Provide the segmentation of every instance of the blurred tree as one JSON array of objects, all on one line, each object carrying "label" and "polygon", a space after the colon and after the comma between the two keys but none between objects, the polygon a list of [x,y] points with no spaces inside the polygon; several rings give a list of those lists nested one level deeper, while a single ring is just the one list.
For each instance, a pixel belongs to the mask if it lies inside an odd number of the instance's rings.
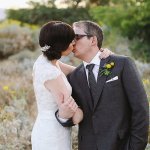
[{"label": "blurred tree", "polygon": [[41,0],[40,2],[36,2],[32,0],[31,0],[27,3],[33,8],[36,8],[42,5],[44,6],[51,7],[56,7],[55,2],[57,1],[55,0],[48,0],[44,1],[46,0]]},{"label": "blurred tree", "polygon": [[89,6],[90,4],[101,5],[109,5],[109,2],[112,0],[89,0]]},{"label": "blurred tree", "polygon": [[149,40],[150,42],[150,1],[148,0],[142,1],[144,0],[129,0],[128,3],[124,3],[121,7],[121,5],[114,5],[113,7],[107,6],[102,6],[91,8],[90,12],[92,16],[99,24],[103,25],[107,25],[107,26],[110,31],[114,29],[112,28],[120,29],[122,33],[122,35],[126,36],[132,41],[131,43],[131,47],[130,47],[135,58],[140,58],[144,60],[142,61],[150,62],[150,45]]},{"label": "blurred tree", "polygon": [[56,0],[42,0],[40,3],[32,1],[30,1],[30,5],[32,9],[9,10],[8,11],[8,18],[18,20],[32,24],[36,24],[41,25],[46,22],[50,20],[59,20],[64,21],[68,23],[71,23],[78,20],[83,20],[87,19],[89,20],[93,20],[101,24],[105,24],[110,30],[114,28],[120,29],[123,35],[128,37],[131,41],[138,41],[133,43],[131,49],[135,57],[139,57],[144,58],[145,61],[150,62],[150,51],[149,49],[150,45],[149,40],[150,42],[150,1],[148,0],[91,0],[76,0],[72,1],[68,0],[62,0],[62,3],[66,4],[67,8],[57,9]]},{"label": "blurred tree", "polygon": [[74,1],[66,0],[62,0],[61,2],[62,4],[66,4],[68,7],[73,8],[78,8],[80,3],[84,1],[82,0],[72,0]]},{"label": "blurred tree", "polygon": [[36,7],[32,9],[27,9],[11,10],[13,9],[8,10],[8,19],[11,19],[18,20],[24,23],[34,24],[41,25],[51,20],[58,20],[66,22],[71,24],[72,23],[75,21],[80,20],[85,20],[87,19],[92,20],[92,19],[88,11],[88,9],[82,8],[70,8],[64,9],[50,8],[46,6],[42,5],[37,7]]},{"label": "blurred tree", "polygon": [[[134,41],[134,44],[132,45],[131,49],[133,53],[133,54],[136,58],[140,57],[144,59],[144,61],[150,62],[150,42],[149,44],[150,38],[150,1],[146,0],[145,1],[139,0],[133,8],[133,6],[128,10],[128,14],[126,18],[123,21],[122,19],[121,27],[122,33],[130,39]],[[135,42],[136,39],[137,42]]]}]

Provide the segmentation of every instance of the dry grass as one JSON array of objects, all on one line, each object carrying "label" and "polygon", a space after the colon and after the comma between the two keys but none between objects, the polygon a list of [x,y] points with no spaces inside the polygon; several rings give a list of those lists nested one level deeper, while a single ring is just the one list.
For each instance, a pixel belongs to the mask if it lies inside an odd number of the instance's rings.
[{"label": "dry grass", "polygon": [[0,149],[7,150],[18,150],[31,149],[30,136],[33,123],[34,117],[36,113],[35,104],[35,99],[33,91],[32,80],[32,69],[33,61],[29,60],[26,60],[22,62],[12,61],[4,61],[0,63],[1,80],[0,81],[0,112]]},{"label": "dry grass", "polygon": [[[37,113],[35,99],[32,82],[32,67],[36,57],[39,55],[39,52],[34,53],[30,52],[22,52],[20,53],[15,55],[11,57],[7,60],[3,61],[0,62],[0,71],[1,75],[0,80],[0,150],[30,150],[31,148],[31,143],[30,138],[32,129],[36,116]],[[73,136],[73,150],[77,150],[77,127],[73,127],[72,138]]]},{"label": "dry grass", "polygon": [[[20,53],[21,54],[11,57],[11,59],[0,62],[0,71],[1,75],[0,80],[0,149],[5,150],[30,150],[31,148],[31,144],[30,137],[32,128],[36,115],[36,107],[35,100],[32,83],[32,68],[34,61],[36,57],[39,53],[35,54],[28,53],[24,54]],[[148,70],[144,72],[143,77],[143,82],[147,92],[149,100],[150,100],[150,83],[149,72]],[[73,150],[77,150],[77,126],[73,128],[72,136],[73,138]],[[77,65],[78,64],[77,60],[74,60],[74,59],[69,62]],[[26,59],[23,59],[23,56],[26,56]],[[29,57],[28,54],[30,55]]]}]

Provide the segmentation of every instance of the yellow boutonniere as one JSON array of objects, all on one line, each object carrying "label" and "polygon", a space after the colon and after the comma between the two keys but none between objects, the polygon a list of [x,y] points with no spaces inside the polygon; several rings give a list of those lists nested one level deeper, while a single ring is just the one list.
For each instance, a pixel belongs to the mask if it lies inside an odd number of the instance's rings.
[{"label": "yellow boutonniere", "polygon": [[100,76],[104,75],[107,76],[111,74],[113,72],[109,71],[115,66],[115,63],[113,62],[112,62],[105,64],[100,70]]}]

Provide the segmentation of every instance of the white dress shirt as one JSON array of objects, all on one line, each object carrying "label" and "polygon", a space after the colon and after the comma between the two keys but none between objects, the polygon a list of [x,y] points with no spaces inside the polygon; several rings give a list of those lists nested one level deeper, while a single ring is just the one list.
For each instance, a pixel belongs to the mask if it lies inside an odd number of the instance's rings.
[{"label": "white dress shirt", "polygon": [[92,62],[88,63],[84,61],[83,62],[85,69],[87,78],[88,80],[88,69],[86,69],[86,66],[90,64],[95,64],[95,65],[92,71],[93,71],[94,77],[95,75],[95,78],[97,83],[97,78],[99,70],[100,61],[100,57],[99,57],[101,53],[99,50],[98,52],[95,56],[91,61]]}]

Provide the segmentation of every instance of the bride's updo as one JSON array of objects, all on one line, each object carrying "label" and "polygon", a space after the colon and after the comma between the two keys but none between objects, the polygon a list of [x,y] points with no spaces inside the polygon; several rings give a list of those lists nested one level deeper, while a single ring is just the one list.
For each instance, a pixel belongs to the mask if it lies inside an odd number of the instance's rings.
[{"label": "bride's updo", "polygon": [[75,36],[75,34],[71,26],[70,25],[60,21],[51,21],[42,26],[42,27],[40,31],[39,39],[39,43],[41,47],[41,49],[43,53],[48,59],[49,60],[60,59],[61,57],[62,52],[66,50],[69,46],[69,45],[73,40]]}]

